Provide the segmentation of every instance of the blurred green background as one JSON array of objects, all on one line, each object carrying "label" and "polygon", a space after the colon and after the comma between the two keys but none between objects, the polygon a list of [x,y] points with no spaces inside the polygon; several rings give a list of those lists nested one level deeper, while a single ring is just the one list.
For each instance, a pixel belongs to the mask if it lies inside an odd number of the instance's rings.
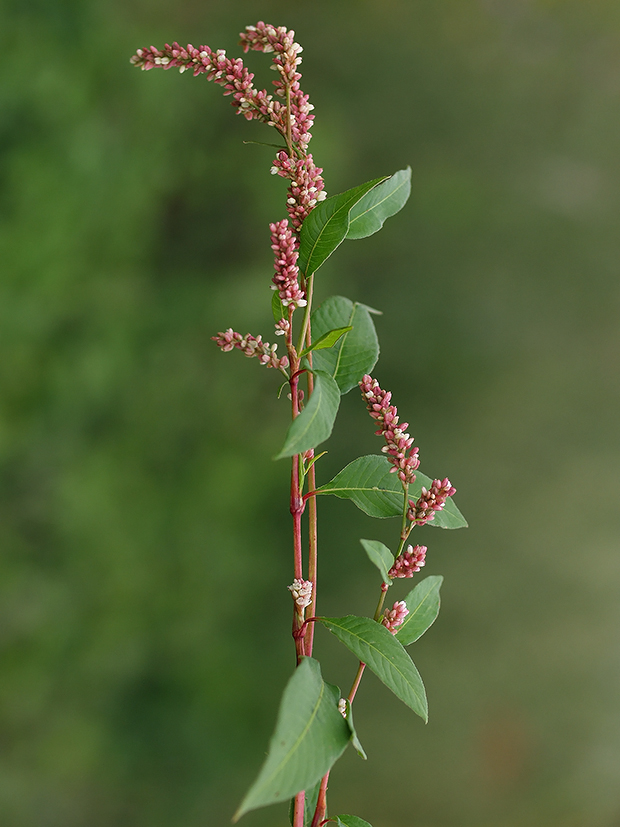
[{"label": "blurred green background", "polygon": [[[377,322],[383,352],[376,373],[410,423],[428,475],[450,476],[471,528],[459,532],[419,529],[429,551],[426,573],[445,574],[442,614],[430,633],[411,650],[430,694],[430,723],[426,727],[370,675],[356,701],[356,723],[370,760],[348,751],[332,776],[330,810],[357,813],[377,827],[618,827],[620,823],[620,556],[618,403],[620,366],[620,6],[616,0],[241,0],[4,0],[0,14],[5,46],[0,87],[1,215],[0,823],[5,827],[187,827],[226,824],[262,761],[284,684],[294,667],[290,629],[290,521],[286,510],[288,465],[272,462],[289,414],[276,397],[278,377],[237,354],[220,354],[208,337],[229,326],[271,338],[269,222],[283,217],[284,182],[269,175],[271,150],[241,141],[273,139],[264,127],[236,118],[217,86],[176,72],[138,72],[128,62],[136,47],[176,40],[239,52],[237,32],[260,18],[295,29],[304,48],[303,85],[317,108],[312,148],[331,194],[411,164],[414,182],[409,205],[373,239],[346,243],[320,273],[316,299],[339,293],[384,310]],[[321,609],[325,614],[368,613],[374,605],[378,578],[357,543],[360,536],[392,541],[397,523],[372,521],[347,502],[325,499],[321,503]],[[323,481],[356,456],[380,448],[360,398],[350,393],[318,474]],[[320,629],[317,652],[329,681],[349,686],[356,662]],[[285,827],[286,810],[277,806],[244,817],[246,827]],[[247,58],[261,86],[274,79],[262,55]]]}]

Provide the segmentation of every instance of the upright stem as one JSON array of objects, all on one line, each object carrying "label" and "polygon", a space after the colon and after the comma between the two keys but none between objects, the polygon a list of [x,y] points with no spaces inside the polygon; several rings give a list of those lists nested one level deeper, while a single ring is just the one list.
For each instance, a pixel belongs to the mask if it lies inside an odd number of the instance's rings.
[{"label": "upright stem", "polygon": [[318,827],[324,819],[325,817],[327,806],[326,796],[329,777],[329,770],[322,779],[317,800],[317,804],[312,822],[310,827]]},{"label": "upright stem", "polygon": [[305,791],[300,791],[295,797],[294,806],[293,827],[304,827],[305,803]]},{"label": "upright stem", "polygon": [[[307,610],[308,616],[312,617],[316,616],[317,596],[318,535],[317,526],[317,507],[316,496],[312,495],[308,500],[308,520],[309,542],[308,577],[312,584],[312,600]],[[305,650],[307,655],[311,657],[313,649],[314,626],[312,622],[308,627],[305,640]],[[308,483],[310,491],[315,491],[316,485],[315,463],[312,463],[308,473]],[[307,376],[308,397],[312,394],[314,386],[314,377],[310,369]],[[306,334],[306,348],[311,345],[311,330],[309,319]],[[311,370],[312,366],[312,353],[310,352],[307,357]],[[311,305],[311,294],[308,301]],[[310,281],[310,290],[313,285]]]}]

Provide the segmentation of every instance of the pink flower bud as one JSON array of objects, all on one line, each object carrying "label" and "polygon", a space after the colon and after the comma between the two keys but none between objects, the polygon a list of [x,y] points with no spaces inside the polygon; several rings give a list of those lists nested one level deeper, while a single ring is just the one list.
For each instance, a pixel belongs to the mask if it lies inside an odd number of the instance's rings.
[{"label": "pink flower bud", "polygon": [[381,621],[384,626],[394,635],[402,624],[409,611],[406,605],[405,601],[399,601],[393,604],[392,610],[386,610],[384,613]]},{"label": "pink flower bud", "polygon": [[302,611],[310,604],[312,597],[312,581],[301,580],[296,578],[288,588],[289,589],[296,604],[300,611]]},{"label": "pink flower bud", "polygon": [[393,565],[388,574],[391,579],[404,578],[410,578],[425,565],[425,558],[427,551],[427,546],[416,545],[415,547],[408,545],[406,550],[396,558]]}]

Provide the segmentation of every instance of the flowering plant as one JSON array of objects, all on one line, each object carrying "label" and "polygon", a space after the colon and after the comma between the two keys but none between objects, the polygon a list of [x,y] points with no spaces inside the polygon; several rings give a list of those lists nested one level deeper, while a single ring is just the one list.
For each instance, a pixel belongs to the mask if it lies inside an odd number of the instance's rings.
[{"label": "flowering plant", "polygon": [[[212,337],[223,352],[237,350],[284,375],[293,416],[277,459],[290,458],[292,464],[290,504],[293,526],[292,632],[298,664],[285,689],[266,761],[233,817],[235,821],[252,809],[291,799],[290,816],[292,827],[317,827],[331,821],[343,827],[370,827],[356,815],[327,815],[327,788],[330,770],[350,742],[363,759],[366,757],[353,724],[352,705],[367,666],[394,694],[426,721],[427,703],[423,682],[405,647],[417,641],[438,616],[441,577],[431,576],[420,581],[405,597],[384,610],[385,597],[394,580],[413,577],[425,564],[427,546],[407,543],[413,529],[424,524],[456,529],[467,524],[451,498],[455,491],[448,478],[432,480],[419,472],[419,452],[386,391],[371,374],[380,350],[372,317],[378,311],[338,295],[312,309],[314,278],[319,268],[345,239],[361,239],[373,234],[406,203],[410,189],[411,169],[375,179],[328,199],[321,172],[308,151],[313,121],[312,106],[300,86],[301,47],[294,39],[294,32],[260,22],[241,33],[242,49],[270,53],[276,76],[274,94],[254,88],[253,77],[240,58],[230,59],[223,50],[176,44],[141,49],[130,59],[137,67],[189,70],[223,86],[238,114],[274,128],[281,138],[270,172],[289,181],[286,203],[288,217],[270,225],[274,263],[272,308],[276,335],[283,337],[286,355],[278,356],[277,345],[228,329]],[[365,513],[376,518],[400,517],[400,528],[394,552],[379,541],[362,539],[360,544],[381,575],[378,603],[373,617],[324,617],[317,615],[317,496],[330,495],[350,500]],[[380,454],[356,458],[330,481],[317,486],[315,449],[331,436],[341,397],[357,386],[384,442]],[[313,656],[314,623],[321,622],[359,659],[359,666],[347,697],[323,679],[319,663]],[[301,518],[307,514],[306,541]]]}]

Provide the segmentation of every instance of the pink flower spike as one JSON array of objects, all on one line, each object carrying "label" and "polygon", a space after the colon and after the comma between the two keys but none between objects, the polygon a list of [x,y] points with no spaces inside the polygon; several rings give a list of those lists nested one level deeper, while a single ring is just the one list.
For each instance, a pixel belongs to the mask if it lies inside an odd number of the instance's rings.
[{"label": "pink flower spike", "polygon": [[409,611],[406,605],[405,601],[399,601],[393,604],[392,610],[386,610],[382,618],[381,623],[394,635],[402,624]]},{"label": "pink flower spike", "polygon": [[304,293],[299,284],[299,270],[297,266],[298,252],[298,242],[288,224],[288,220],[285,219],[279,222],[270,224],[271,236],[271,246],[275,256],[273,283],[278,291],[281,302],[285,307],[290,306],[294,308],[303,307],[308,304]]},{"label": "pink flower spike", "polygon": [[410,578],[425,565],[425,558],[427,551],[427,546],[416,545],[415,547],[408,545],[406,550],[396,558],[393,565],[388,574],[391,579],[404,578]]},{"label": "pink flower spike", "polygon": [[219,333],[215,336],[211,337],[222,351],[226,352],[236,348],[240,350],[248,357],[258,357],[261,364],[284,371],[289,365],[288,356],[278,357],[276,353],[277,344],[271,345],[267,342],[262,342],[262,336],[254,337],[250,334],[243,336],[230,328],[226,331]]},{"label": "pink flower spike", "polygon": [[369,375],[365,375],[359,384],[364,399],[371,417],[376,420],[382,427],[374,433],[384,436],[386,443],[382,450],[394,467],[390,469],[391,473],[396,473],[403,484],[407,485],[415,480],[415,471],[419,467],[418,448],[412,446],[414,440],[406,431],[408,423],[399,424],[397,408],[389,404],[392,394],[380,388],[379,383]]},{"label": "pink flower spike", "polygon": [[448,497],[454,494],[456,490],[451,484],[447,477],[442,480],[433,480],[430,489],[422,488],[422,492],[417,501],[410,500],[407,515],[409,521],[418,525],[422,525],[433,520],[436,512],[443,509]]}]

